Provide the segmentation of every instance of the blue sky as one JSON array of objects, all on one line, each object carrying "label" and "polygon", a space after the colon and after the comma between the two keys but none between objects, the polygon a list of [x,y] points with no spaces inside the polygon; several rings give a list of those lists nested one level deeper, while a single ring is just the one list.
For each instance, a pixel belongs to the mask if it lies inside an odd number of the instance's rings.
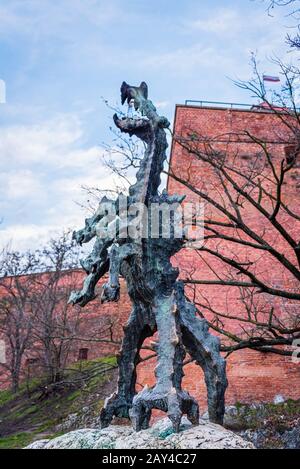
[{"label": "blue sky", "polygon": [[234,86],[230,78],[248,79],[252,74],[249,64],[251,51],[257,51],[263,73],[276,74],[274,67],[266,59],[274,54],[289,60],[284,40],[291,19],[287,18],[283,9],[276,10],[273,17],[267,15],[265,2],[246,0],[186,0],[182,1],[158,0],[21,0],[0,0],[0,79],[6,80],[7,102],[0,105],[0,218],[0,245],[11,242],[14,248],[24,249],[35,247],[63,228],[78,228],[82,226],[85,211],[77,204],[87,198],[80,186],[87,185],[108,189],[116,182],[103,163],[103,150],[100,143],[110,141],[111,112],[100,99],[102,95],[113,104],[119,101],[119,88],[122,80],[136,85],[142,80],[147,81],[151,97],[160,111],[172,121],[176,103],[182,103],[187,99],[203,99],[217,101],[251,102],[252,98]]}]

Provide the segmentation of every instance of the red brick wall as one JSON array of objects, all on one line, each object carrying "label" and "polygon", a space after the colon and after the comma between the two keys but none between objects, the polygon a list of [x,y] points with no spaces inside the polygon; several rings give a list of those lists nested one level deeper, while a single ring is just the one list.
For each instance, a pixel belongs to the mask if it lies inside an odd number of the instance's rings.
[{"label": "red brick wall", "polygon": [[[74,340],[70,348],[68,359],[69,364],[78,361],[79,357],[79,350],[82,348],[88,348],[88,361],[100,357],[113,355],[117,353],[120,346],[110,342],[110,331],[108,329],[111,324],[113,333],[112,337],[113,341],[118,342],[122,341],[123,331],[123,326],[127,320],[131,309],[131,305],[124,282],[121,280],[120,302],[100,304],[99,296],[94,300],[83,308],[76,306],[69,305],[70,324],[77,319],[77,312],[79,311],[80,316],[77,336],[89,340]],[[24,353],[23,362],[22,377],[40,375],[45,372],[40,360],[40,346],[38,342]],[[85,278],[86,274],[81,270],[76,270],[62,278],[60,282],[61,286],[65,286],[69,290],[71,284],[75,289],[80,289]],[[0,389],[6,389],[10,384],[10,379],[9,374],[0,364]],[[108,279],[104,278],[99,281],[96,292],[100,295],[102,285]],[[6,345],[6,359],[9,360],[10,349],[8,342]],[[38,357],[38,362],[28,365],[28,361]],[[5,294],[5,290],[0,288],[0,296]],[[4,339],[7,342],[5,335],[0,335],[0,339]],[[101,341],[96,340],[108,339],[109,342]],[[47,273],[34,275],[47,276]],[[104,333],[105,329],[109,332]]]},{"label": "red brick wall", "polygon": [[[278,165],[284,154],[285,144],[279,145],[275,143],[280,137],[284,141],[288,141],[289,137],[286,126],[282,125],[274,114],[266,112],[254,112],[224,109],[177,106],[174,127],[175,135],[184,135],[192,130],[203,136],[212,137],[226,140],[217,144],[217,148],[233,155],[238,154],[241,161],[246,160],[257,151],[257,146],[250,142],[240,143],[234,141],[228,144],[228,134],[232,132],[238,133],[247,130],[257,137],[270,142],[268,147],[274,156],[274,164]],[[236,402],[271,401],[277,393],[289,398],[300,398],[300,365],[293,364],[290,357],[259,353],[255,351],[245,350],[231,354],[227,361],[229,385],[226,396],[227,404]],[[216,179],[213,173],[193,156],[189,154],[178,144],[173,142],[171,157],[171,170],[182,179],[187,179],[196,187],[214,191]],[[212,286],[199,287],[197,291],[204,289],[206,297],[212,302],[215,308],[221,311],[229,306],[237,317],[240,313],[240,305],[236,298],[235,288],[228,292],[228,287]],[[199,258],[192,249],[181,251],[174,260],[174,264],[180,266],[183,277],[192,267],[195,271],[194,278],[210,279],[214,277],[209,268]],[[206,394],[201,370],[193,364],[188,364],[185,369],[184,385],[199,401],[202,406],[206,406]],[[264,269],[265,280],[276,281],[285,286],[295,287],[295,281],[283,272],[281,265],[266,255],[258,266]],[[291,172],[284,188],[285,202],[289,202],[290,207],[298,210],[299,200],[300,176],[297,168]],[[270,226],[249,207],[247,219],[254,229],[264,228],[268,238],[274,242],[274,232]],[[172,193],[186,194],[187,202],[198,198],[185,187],[169,177],[168,190]],[[150,362],[140,366],[139,383],[145,384],[152,369]],[[295,262],[294,256],[286,242],[278,238],[277,247],[284,252],[289,259]],[[232,331],[239,331],[240,325],[233,320],[229,325]],[[293,234],[299,233],[300,226],[295,223],[289,227]],[[250,256],[244,247],[240,247],[240,256]],[[213,259],[213,268],[223,269],[220,263]],[[281,308],[280,302],[275,301],[275,308]],[[280,220],[285,223],[284,215],[280,214]],[[214,194],[215,198],[220,197],[215,189]]]},{"label": "red brick wall", "polygon": [[[299,399],[300,395],[299,387],[300,379],[300,366],[293,364],[289,358],[276,355],[264,354],[249,350],[245,350],[236,352],[227,359],[227,372],[229,384],[226,394],[226,405],[233,404],[237,402],[251,403],[256,402],[271,402],[277,394],[281,394],[286,398]],[[207,408],[206,391],[202,372],[200,368],[194,364],[190,363],[184,367],[185,376],[183,382],[184,389],[188,391],[199,401],[201,413]],[[138,391],[146,384],[150,385],[155,383],[154,372],[155,360],[152,359],[139,365],[138,370]]]}]

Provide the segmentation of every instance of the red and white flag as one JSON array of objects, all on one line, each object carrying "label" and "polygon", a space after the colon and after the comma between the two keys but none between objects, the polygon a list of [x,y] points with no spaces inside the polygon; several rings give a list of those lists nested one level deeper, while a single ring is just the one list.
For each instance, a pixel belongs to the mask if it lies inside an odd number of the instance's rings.
[{"label": "red and white flag", "polygon": [[277,76],[265,75],[264,73],[263,77],[263,81],[266,81],[275,83],[280,82],[280,78]]}]

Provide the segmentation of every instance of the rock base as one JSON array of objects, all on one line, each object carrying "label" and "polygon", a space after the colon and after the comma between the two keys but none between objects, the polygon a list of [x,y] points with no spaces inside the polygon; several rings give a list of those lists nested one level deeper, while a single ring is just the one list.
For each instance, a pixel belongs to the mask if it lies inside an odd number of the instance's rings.
[{"label": "rock base", "polygon": [[179,433],[174,433],[169,419],[165,418],[157,422],[149,429],[136,432],[129,426],[122,426],[112,425],[104,429],[82,429],[73,431],[59,437],[49,440],[39,440],[26,447],[26,449],[254,449],[253,444],[219,425],[210,423],[204,420],[200,420],[199,426],[191,426],[190,422],[185,418],[183,418]]}]

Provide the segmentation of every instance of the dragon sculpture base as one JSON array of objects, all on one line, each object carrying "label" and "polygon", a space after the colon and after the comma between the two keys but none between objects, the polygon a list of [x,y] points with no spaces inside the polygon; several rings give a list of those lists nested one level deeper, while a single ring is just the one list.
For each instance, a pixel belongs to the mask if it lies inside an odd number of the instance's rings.
[{"label": "dragon sculpture base", "polygon": [[[178,432],[182,415],[186,414],[189,420],[196,425],[199,420],[199,408],[196,400],[182,389],[183,365],[186,351],[203,370],[207,389],[209,420],[222,425],[224,412],[224,398],[227,385],[225,360],[221,357],[219,339],[209,333],[206,320],[197,318],[195,306],[185,297],[183,283],[177,280],[178,270],[172,267],[170,258],[183,247],[184,239],[172,237],[166,239],[161,236],[154,238],[141,236],[137,239],[123,234],[118,223],[120,219],[120,197],[113,202],[103,197],[94,216],[85,220],[85,228],[74,233],[74,238],[81,244],[96,238],[91,254],[81,262],[87,274],[82,290],[71,294],[70,302],[84,306],[95,297],[95,287],[100,278],[109,271],[109,279],[103,288],[101,301],[119,301],[119,276],[124,276],[132,305],[132,311],[127,324],[124,329],[124,337],[118,359],[119,377],[117,391],[106,401],[100,417],[102,427],[108,426],[114,416],[130,418],[136,431],[148,428],[152,409],[159,409],[166,412],[172,422],[174,430]],[[166,157],[167,142],[165,129],[170,125],[166,118],[158,115],[153,103],[148,98],[148,87],[143,81],[139,87],[134,87],[123,82],[121,89],[122,104],[134,100],[134,106],[141,112],[141,118],[119,118],[115,113],[114,122],[120,131],[140,138],[145,144],[145,152],[136,176],[136,182],[129,189],[127,204],[143,204],[148,208],[152,202],[166,204],[181,203],[184,197],[163,193],[159,195],[160,177]],[[153,336],[158,331],[158,341],[152,345],[157,354],[157,365],[155,370],[156,384],[152,389],[145,387],[140,393],[136,393],[136,368],[140,360],[140,350],[146,338]],[[103,208],[107,203],[114,204],[117,218],[109,223],[118,227],[114,235],[108,230],[105,236],[99,237],[97,233],[105,212]],[[128,217],[128,229],[134,218]],[[151,220],[147,218],[147,223],[151,225]]]}]

